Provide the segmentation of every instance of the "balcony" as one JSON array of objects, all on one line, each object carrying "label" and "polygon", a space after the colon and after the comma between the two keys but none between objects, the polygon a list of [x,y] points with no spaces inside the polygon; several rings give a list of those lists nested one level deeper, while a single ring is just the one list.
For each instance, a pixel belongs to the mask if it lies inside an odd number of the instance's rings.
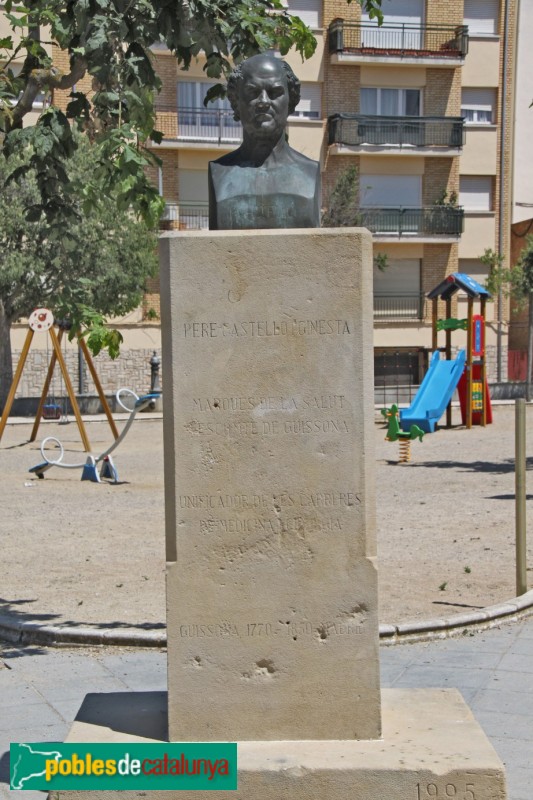
[{"label": "balcony", "polygon": [[332,148],[331,153],[346,154],[347,151],[367,154],[371,153],[395,155],[399,153],[415,155],[455,156],[459,154],[465,141],[464,120],[460,117],[432,117],[374,116],[358,114],[341,113],[328,117],[328,143]]},{"label": "balcony", "polygon": [[369,229],[377,238],[395,241],[402,237],[433,241],[442,237],[449,239],[458,240],[463,230],[464,214],[463,208],[443,205],[435,205],[426,208],[381,207],[377,208],[364,207],[359,210],[360,215],[356,223]]},{"label": "balcony", "polygon": [[425,305],[426,299],[423,294],[388,295],[378,294],[374,294],[374,320],[381,322],[393,322],[405,320],[415,321],[423,319],[425,314]]},{"label": "balcony", "polygon": [[418,65],[426,63],[432,66],[453,67],[462,65],[468,51],[468,26],[432,26],[407,23],[385,23],[379,27],[375,24],[364,22],[357,23],[336,19],[331,23],[328,33],[329,50],[332,63],[369,63],[382,62]]},{"label": "balcony", "polygon": [[162,145],[175,146],[176,142],[185,142],[191,145],[214,147],[212,145],[218,146],[233,145],[240,142],[242,138],[242,124],[233,119],[233,111],[225,109],[205,108],[182,108],[158,106],[156,110],[157,116],[157,123],[165,136]]},{"label": "balcony", "polygon": [[186,203],[166,203],[164,212],[160,220],[160,227],[164,230],[207,230],[209,227],[209,218],[208,203],[203,203],[192,204]]}]

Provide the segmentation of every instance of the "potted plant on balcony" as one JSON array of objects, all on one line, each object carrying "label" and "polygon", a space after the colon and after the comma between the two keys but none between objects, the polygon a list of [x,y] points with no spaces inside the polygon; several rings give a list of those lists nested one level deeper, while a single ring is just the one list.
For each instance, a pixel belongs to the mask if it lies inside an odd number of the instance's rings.
[{"label": "potted plant on balcony", "polygon": [[450,209],[458,209],[458,194],[454,191],[449,192],[444,190],[435,202],[433,207],[429,211],[426,220],[425,228],[427,233],[440,234],[452,234],[456,232],[455,227],[455,216],[450,213]]}]

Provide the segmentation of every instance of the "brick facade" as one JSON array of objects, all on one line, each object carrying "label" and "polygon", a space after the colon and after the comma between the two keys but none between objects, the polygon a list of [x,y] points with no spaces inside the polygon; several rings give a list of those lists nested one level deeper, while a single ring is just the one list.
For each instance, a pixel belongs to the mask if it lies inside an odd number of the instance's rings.
[{"label": "brick facade", "polygon": [[[509,349],[512,351],[527,351],[528,343],[528,307],[518,307],[514,303],[511,312],[511,316],[509,338]],[[511,231],[511,241],[510,264],[515,265],[518,261],[520,254],[526,243],[526,237],[533,234],[533,218],[513,225]]]},{"label": "brick facade", "polygon": [[360,66],[354,65],[349,67],[329,64],[327,68],[327,78],[325,82],[323,91],[324,113],[326,117],[335,113],[358,113],[360,109]]},{"label": "brick facade", "polygon": [[[61,73],[66,74],[70,73],[69,57],[67,52],[61,49],[54,44],[52,47],[52,58],[55,67],[59,69]],[[57,89],[53,91],[53,103],[64,112],[70,100],[69,96],[71,93],[72,89],[64,90]],[[91,93],[93,88],[93,78],[87,74],[76,83],[76,90],[82,92]]]},{"label": "brick facade", "polygon": [[463,0],[426,0],[426,10],[425,21],[428,26],[434,25],[453,26],[462,25],[463,21],[464,5]]},{"label": "brick facade", "polygon": [[[502,214],[502,238],[500,250],[504,257],[505,265],[510,267],[510,241],[512,198],[512,158],[513,136],[513,107],[517,12],[517,0],[509,0],[509,14],[507,19],[509,43],[506,67],[507,71],[505,87],[503,83],[504,59],[504,49],[502,40],[500,50],[500,87],[498,92],[497,111],[497,120],[501,121],[504,102],[506,109],[506,123],[503,141],[501,135],[501,127],[498,125],[498,154],[503,147],[503,185],[503,197],[500,197],[500,164],[498,159],[494,196],[494,207],[497,221]],[[500,25],[499,29],[503,35],[505,5],[502,0],[500,10]],[[503,311],[508,313],[508,302]]]},{"label": "brick facade", "polygon": [[[191,164],[198,155],[183,142],[177,141],[178,127],[176,82],[178,73],[175,57],[157,51],[154,56],[155,68],[162,81],[162,90],[156,101],[156,125],[164,134],[169,147],[157,149],[157,155],[162,160],[163,196],[170,204],[180,201],[179,169],[192,169]],[[362,8],[357,0],[322,0],[322,25],[326,46],[321,68],[322,92],[322,115],[324,119],[335,113],[358,113],[360,109],[361,72],[363,68],[357,63],[332,64],[327,47],[328,26],[334,19],[341,18],[348,22],[360,22]],[[509,48],[506,85],[503,90],[503,36],[500,36],[500,87],[497,93],[496,121],[501,121],[504,102],[507,110],[507,122],[503,140],[498,126],[498,152],[504,151],[504,196],[500,197],[499,160],[494,181],[494,211],[496,219],[496,236],[493,249],[500,247],[507,267],[511,263],[509,255],[511,242],[510,225],[511,191],[512,116],[517,0],[509,0]],[[423,116],[456,117],[461,116],[461,85],[463,71],[461,67],[435,67],[429,60],[414,68],[421,77],[420,85],[423,89]],[[425,156],[422,180],[422,206],[431,207],[447,192],[448,200],[452,192],[459,193],[459,177],[461,169],[461,157],[433,157]],[[421,288],[425,294],[448,274],[458,270],[458,244],[442,242],[423,245]],[[426,0],[423,23],[428,26],[458,26],[463,24],[464,0]],[[339,176],[350,166],[360,167],[359,155],[330,155],[327,144],[327,126],[325,126],[323,153],[323,206],[327,206],[327,200]],[[105,380],[111,383],[111,371],[118,369],[125,371],[120,381],[133,386],[139,382],[145,351],[133,351],[133,362],[128,366],[113,362],[101,364]],[[159,285],[155,280],[149,282],[142,310],[145,320],[159,314]],[[395,86],[394,74],[398,75],[398,86],[409,85],[409,80],[401,80],[410,68],[397,63],[393,65],[391,88]],[[67,72],[69,68],[67,56],[54,47],[54,61],[60,69]],[[68,101],[68,92],[55,92],[54,100],[64,109]],[[159,169],[154,166],[147,171],[154,184],[159,185]],[[91,89],[91,77],[86,77],[77,85],[84,90]],[[515,348],[522,342],[520,328],[516,328],[516,336],[510,340]],[[500,1],[500,31],[503,31],[505,3]],[[510,315],[506,300],[502,309],[504,321]],[[501,247],[498,239],[500,212],[502,216]],[[383,58],[375,69],[387,68],[387,59]],[[164,227],[173,227],[174,223],[168,220]],[[426,316],[425,322],[429,330],[430,317]],[[397,159],[391,159],[392,173]],[[393,322],[388,327],[393,338]],[[390,3],[385,3],[385,16]],[[428,330],[428,346],[432,338]],[[405,245],[398,243],[398,252]],[[31,368],[37,373],[39,365]],[[416,160],[420,163],[423,151]],[[432,304],[427,304],[430,315]]]},{"label": "brick facade", "polygon": [[323,5],[323,18],[322,23],[324,28],[328,27],[332,20],[339,18],[343,19],[347,21],[356,22],[360,21],[361,17],[361,7],[358,2],[353,2],[347,5],[346,0],[324,0]]},{"label": "brick facade", "polygon": [[432,206],[440,200],[446,192],[447,194],[446,201],[450,199],[450,194],[454,192],[458,195],[459,189],[459,158],[432,157],[425,159],[425,166],[422,183],[422,202],[424,207]]},{"label": "brick facade", "polygon": [[360,158],[352,156],[338,156],[329,156],[327,168],[323,174],[322,192],[323,200],[323,207],[327,207],[330,195],[337,181],[342,174],[351,167],[355,167],[359,176],[360,172]]},{"label": "brick facade", "polygon": [[423,112],[425,116],[436,116],[441,117],[448,116],[459,117],[461,110],[461,74],[460,69],[435,69],[427,68],[426,73],[426,85],[424,91],[424,103]]}]

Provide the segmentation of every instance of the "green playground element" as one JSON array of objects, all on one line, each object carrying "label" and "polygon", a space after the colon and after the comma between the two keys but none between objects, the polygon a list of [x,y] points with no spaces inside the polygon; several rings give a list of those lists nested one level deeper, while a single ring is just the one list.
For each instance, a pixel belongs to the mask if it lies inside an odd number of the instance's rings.
[{"label": "green playground element", "polygon": [[462,319],[448,318],[450,319],[437,320],[436,325],[436,331],[443,331],[468,330],[468,319]]},{"label": "green playground element", "polygon": [[413,423],[408,432],[402,431],[400,427],[399,412],[397,405],[393,404],[390,408],[383,408],[381,412],[388,424],[386,440],[391,442],[405,440],[411,440],[418,439],[422,442],[424,435],[424,431],[417,425]]}]

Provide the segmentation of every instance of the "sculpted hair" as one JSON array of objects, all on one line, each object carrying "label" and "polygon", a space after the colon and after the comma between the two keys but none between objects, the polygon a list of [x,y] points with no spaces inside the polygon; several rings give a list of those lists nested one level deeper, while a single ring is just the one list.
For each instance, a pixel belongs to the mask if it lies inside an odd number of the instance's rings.
[{"label": "sculpted hair", "polygon": [[[288,106],[288,114],[291,115],[300,101],[300,82],[290,66],[285,62],[272,56],[272,59],[282,67],[287,81],[289,101]],[[243,79],[242,68],[242,64],[238,64],[228,77],[227,86],[227,95],[233,111],[235,120],[239,122],[238,107],[239,86]]]}]

